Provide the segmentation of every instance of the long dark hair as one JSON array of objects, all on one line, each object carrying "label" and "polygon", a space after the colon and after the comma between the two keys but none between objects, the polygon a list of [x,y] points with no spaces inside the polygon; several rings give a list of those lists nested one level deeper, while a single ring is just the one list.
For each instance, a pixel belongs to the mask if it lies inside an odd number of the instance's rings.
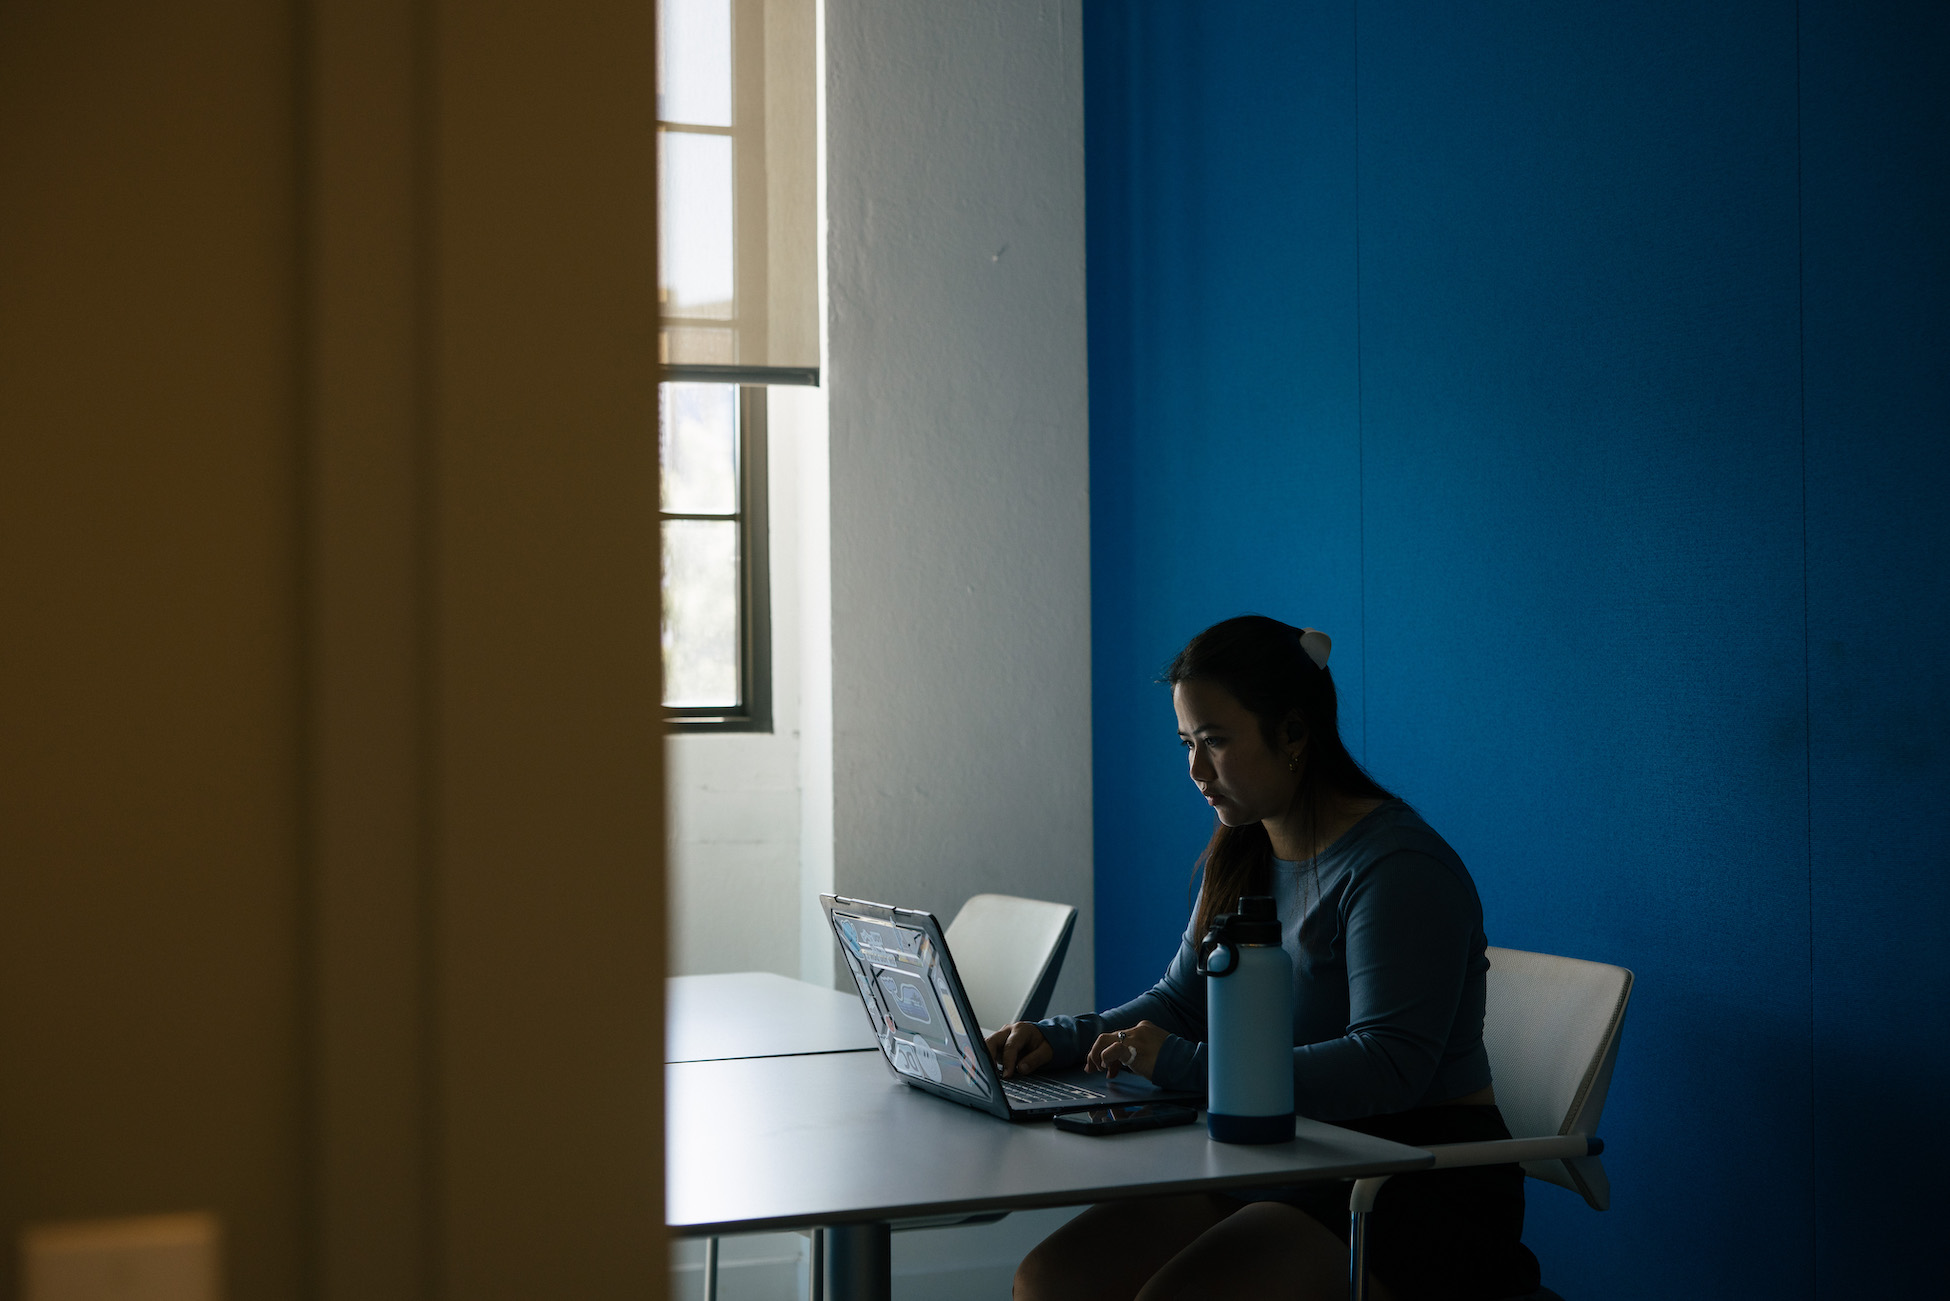
[{"label": "long dark hair", "polygon": [[[1348,752],[1338,730],[1337,694],[1330,671],[1314,662],[1301,644],[1301,630],[1265,616],[1243,615],[1218,623],[1196,635],[1172,661],[1161,680],[1171,685],[1194,680],[1222,687],[1257,718],[1263,739],[1277,753],[1289,741],[1305,737],[1305,761],[1293,806],[1300,815],[1303,844],[1313,845],[1317,826],[1344,800],[1393,799]],[[1201,883],[1194,914],[1193,937],[1202,936],[1216,914],[1233,909],[1240,895],[1272,894],[1273,851],[1268,833],[1260,822],[1232,828],[1219,821],[1197,865]]]}]

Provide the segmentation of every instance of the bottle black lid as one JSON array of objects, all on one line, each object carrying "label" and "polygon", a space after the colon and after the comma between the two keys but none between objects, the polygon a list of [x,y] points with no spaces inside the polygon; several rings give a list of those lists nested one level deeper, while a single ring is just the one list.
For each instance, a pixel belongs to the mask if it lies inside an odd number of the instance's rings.
[{"label": "bottle black lid", "polygon": [[1222,939],[1236,944],[1278,945],[1282,942],[1281,927],[1277,915],[1275,899],[1269,896],[1241,896],[1237,911],[1224,919]]}]

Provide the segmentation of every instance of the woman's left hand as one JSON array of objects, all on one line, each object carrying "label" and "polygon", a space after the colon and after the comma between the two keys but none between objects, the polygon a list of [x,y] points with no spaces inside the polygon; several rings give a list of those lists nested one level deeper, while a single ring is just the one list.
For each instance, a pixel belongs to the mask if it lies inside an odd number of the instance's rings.
[{"label": "woman's left hand", "polygon": [[1147,1020],[1128,1030],[1100,1035],[1094,1043],[1086,1059],[1085,1066],[1088,1071],[1103,1071],[1113,1080],[1121,1070],[1129,1070],[1149,1080],[1156,1065],[1158,1052],[1169,1033]]}]

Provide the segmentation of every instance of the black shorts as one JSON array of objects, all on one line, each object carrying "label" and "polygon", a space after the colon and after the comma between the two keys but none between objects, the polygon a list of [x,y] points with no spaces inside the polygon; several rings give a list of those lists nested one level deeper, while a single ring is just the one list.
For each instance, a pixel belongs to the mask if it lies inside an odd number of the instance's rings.
[{"label": "black shorts", "polygon": [[[1519,1165],[1511,1164],[1424,1172],[1392,1177],[1382,1188],[1368,1222],[1368,1268],[1401,1301],[1491,1301],[1528,1295],[1541,1287],[1537,1259],[1521,1241],[1524,1211],[1524,1176]],[[1509,1133],[1496,1106],[1429,1106],[1401,1113],[1337,1122],[1343,1127],[1412,1146],[1507,1139]],[[1349,1181],[1236,1191],[1231,1195],[1241,1202],[1276,1201],[1301,1209],[1345,1241],[1349,1233]]]}]

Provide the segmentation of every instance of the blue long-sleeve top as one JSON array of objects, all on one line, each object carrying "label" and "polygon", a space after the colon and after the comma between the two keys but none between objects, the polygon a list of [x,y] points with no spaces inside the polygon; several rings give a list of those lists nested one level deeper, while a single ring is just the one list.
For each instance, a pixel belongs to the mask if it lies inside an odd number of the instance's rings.
[{"label": "blue long-sleeve top", "polygon": [[[1293,1058],[1296,1110],[1326,1122],[1398,1112],[1467,1095],[1492,1082],[1482,1034],[1488,964],[1480,898],[1459,856],[1407,804],[1390,800],[1369,813],[1309,864],[1274,860],[1274,888],[1286,951],[1295,963]],[[1196,972],[1198,938],[1188,930],[1162,980],[1139,998],[1105,1012],[1040,1021],[1058,1067],[1080,1063],[1097,1036],[1148,1020],[1169,1032],[1151,1076],[1160,1087],[1206,1089],[1206,980]]]}]

